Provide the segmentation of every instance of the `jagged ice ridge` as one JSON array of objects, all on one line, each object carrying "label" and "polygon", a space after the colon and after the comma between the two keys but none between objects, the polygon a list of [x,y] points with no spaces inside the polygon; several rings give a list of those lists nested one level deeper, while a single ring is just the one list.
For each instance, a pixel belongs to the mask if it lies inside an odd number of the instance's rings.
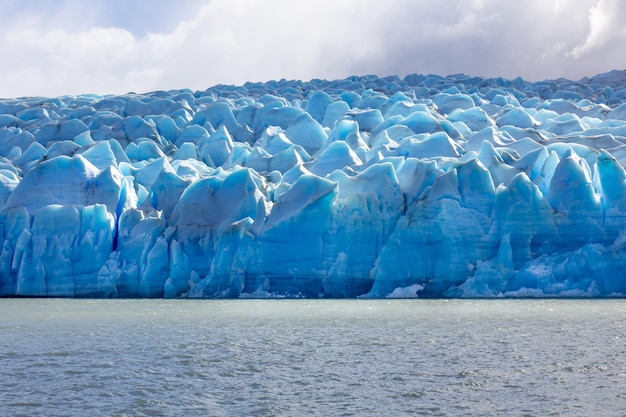
[{"label": "jagged ice ridge", "polygon": [[614,71],[578,81],[558,80],[533,83],[522,81],[463,76],[351,77],[343,80],[281,81],[216,86],[203,91],[178,90],[116,96],[83,95],[46,98],[0,99],[0,296],[113,297],[431,297],[560,296],[621,296],[626,294],[626,163],[626,72]]}]

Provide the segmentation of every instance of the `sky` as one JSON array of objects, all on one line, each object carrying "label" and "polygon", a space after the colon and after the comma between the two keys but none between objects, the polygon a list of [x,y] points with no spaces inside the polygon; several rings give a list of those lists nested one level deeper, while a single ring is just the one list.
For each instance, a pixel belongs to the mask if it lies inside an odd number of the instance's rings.
[{"label": "sky", "polygon": [[626,1],[616,0],[319,0],[312,1],[270,0],[0,0],[0,97],[45,96],[49,97],[87,93],[112,94],[178,89],[203,90],[214,85],[285,79],[339,79],[354,75],[375,74],[381,76],[416,73],[444,75],[462,73],[474,76],[514,78],[518,76],[533,81],[563,77],[576,79],[626,67]]}]

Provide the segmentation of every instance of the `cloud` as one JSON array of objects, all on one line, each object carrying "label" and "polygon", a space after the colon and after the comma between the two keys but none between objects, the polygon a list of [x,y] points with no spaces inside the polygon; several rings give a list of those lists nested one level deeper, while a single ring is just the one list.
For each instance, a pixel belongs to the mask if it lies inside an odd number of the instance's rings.
[{"label": "cloud", "polygon": [[624,37],[623,21],[624,13],[623,6],[620,14],[620,6],[623,2],[615,0],[601,0],[597,4],[590,8],[588,13],[589,23],[589,31],[584,42],[574,48],[568,55],[574,58],[580,58],[592,51],[602,47],[608,42],[613,39]]},{"label": "cloud", "polygon": [[580,0],[576,2],[533,0],[510,2],[495,0],[395,0],[388,2],[369,0],[324,0],[296,2],[288,0],[191,0],[184,2],[127,0],[93,1],[64,0],[55,7],[25,8],[32,2],[4,0],[0,23],[5,29],[0,36],[0,53],[5,59],[0,71],[0,96],[75,94],[85,92],[108,93],[143,92],[161,89],[204,89],[214,84],[281,79],[340,78],[355,74],[404,75],[415,72],[447,74],[462,72],[474,75],[544,79],[562,76],[576,78],[626,66],[626,49],[621,23],[626,17],[626,7],[618,0]]}]

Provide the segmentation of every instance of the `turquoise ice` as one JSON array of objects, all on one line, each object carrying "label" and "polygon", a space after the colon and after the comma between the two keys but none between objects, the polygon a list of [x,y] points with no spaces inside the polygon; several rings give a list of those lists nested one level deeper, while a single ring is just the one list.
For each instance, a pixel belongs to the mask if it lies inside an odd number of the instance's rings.
[{"label": "turquoise ice", "polygon": [[49,98],[0,99],[0,296],[117,297],[601,297],[626,296],[626,136],[626,73],[616,71],[577,81],[559,80],[536,83],[463,76],[351,77],[345,80],[281,81],[212,87],[205,91],[178,90],[116,96],[83,95]]}]

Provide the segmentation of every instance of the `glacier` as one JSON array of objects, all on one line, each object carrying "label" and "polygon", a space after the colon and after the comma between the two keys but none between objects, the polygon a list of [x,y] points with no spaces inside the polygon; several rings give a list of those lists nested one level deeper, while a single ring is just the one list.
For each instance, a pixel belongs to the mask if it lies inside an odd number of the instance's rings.
[{"label": "glacier", "polygon": [[563,79],[535,82],[456,75],[354,76],[339,80],[283,81],[214,86],[204,91],[176,90],[141,94],[0,98],[0,297],[187,297],[191,298],[344,297],[626,297],[626,71],[614,71],[575,81]]}]

